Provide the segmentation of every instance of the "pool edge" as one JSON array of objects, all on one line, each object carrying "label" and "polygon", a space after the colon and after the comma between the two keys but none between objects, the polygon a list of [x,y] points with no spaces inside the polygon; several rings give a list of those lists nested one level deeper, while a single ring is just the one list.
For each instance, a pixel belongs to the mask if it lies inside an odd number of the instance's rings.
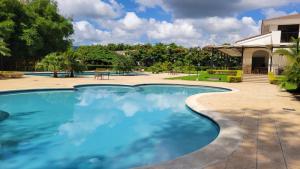
[{"label": "pool edge", "polygon": [[197,102],[197,99],[204,96],[238,92],[238,90],[233,88],[218,87],[205,85],[194,85],[175,83],[177,84],[167,83],[142,83],[138,84],[85,84],[73,85],[73,87],[47,88],[12,90],[8,90],[0,91],[0,95],[19,93],[33,92],[52,91],[76,91],[79,87],[98,86],[117,86],[134,87],[146,85],[177,85],[186,86],[203,87],[219,89],[228,90],[223,92],[203,93],[192,95],[185,100],[185,104],[193,111],[201,115],[205,116],[219,125],[220,129],[219,135],[210,143],[204,147],[200,149],[190,153],[186,154],[175,159],[160,163],[148,166],[142,166],[136,168],[143,169],[154,169],[158,168],[160,169],[165,168],[176,169],[178,168],[183,169],[187,168],[192,169],[200,169],[224,159],[235,150],[239,143],[241,139],[243,131],[236,122],[231,121],[221,114],[211,110],[209,108],[205,107]]}]

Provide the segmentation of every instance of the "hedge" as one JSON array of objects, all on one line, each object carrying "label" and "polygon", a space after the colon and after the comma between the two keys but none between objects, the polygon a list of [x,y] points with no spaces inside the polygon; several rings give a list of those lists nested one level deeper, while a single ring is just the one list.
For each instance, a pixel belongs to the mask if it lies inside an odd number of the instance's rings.
[{"label": "hedge", "polygon": [[237,70],[235,75],[231,76],[228,76],[227,79],[229,83],[235,83],[242,82],[243,72],[241,70]]},{"label": "hedge", "polygon": [[225,75],[236,76],[239,70],[214,70],[210,69],[206,71],[210,74],[216,74]]},{"label": "hedge", "polygon": [[15,72],[3,71],[1,72],[0,73],[0,79],[15,78],[20,78],[24,76],[24,74],[20,72]]}]

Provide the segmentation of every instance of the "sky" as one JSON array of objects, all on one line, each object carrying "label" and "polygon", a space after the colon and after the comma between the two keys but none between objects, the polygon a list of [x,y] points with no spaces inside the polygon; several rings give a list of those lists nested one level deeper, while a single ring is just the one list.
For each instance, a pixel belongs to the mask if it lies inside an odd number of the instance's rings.
[{"label": "sky", "polygon": [[300,13],[300,0],[57,0],[59,11],[63,16],[72,18],[73,21],[74,33],[71,38],[76,46],[82,45],[105,44],[112,43],[141,44],[149,43],[153,44],[158,43],[175,43],[187,47],[192,47],[228,43],[233,43],[238,40],[246,37],[259,34],[261,20],[285,15]]}]

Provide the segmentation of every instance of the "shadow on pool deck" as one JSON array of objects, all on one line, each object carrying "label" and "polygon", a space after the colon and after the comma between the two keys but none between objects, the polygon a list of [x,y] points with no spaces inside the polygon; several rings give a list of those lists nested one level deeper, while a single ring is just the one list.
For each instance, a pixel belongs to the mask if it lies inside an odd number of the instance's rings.
[{"label": "shadow on pool deck", "polygon": [[269,109],[258,110],[252,109],[243,109],[240,113],[235,110],[226,110],[226,117],[233,119],[240,122],[242,128],[246,130],[240,145],[227,159],[204,168],[207,169],[250,169],[254,168],[265,169],[272,169],[276,168],[281,169],[297,169],[300,165],[300,136],[299,132],[300,128],[300,112],[289,112],[285,111],[275,112]]}]

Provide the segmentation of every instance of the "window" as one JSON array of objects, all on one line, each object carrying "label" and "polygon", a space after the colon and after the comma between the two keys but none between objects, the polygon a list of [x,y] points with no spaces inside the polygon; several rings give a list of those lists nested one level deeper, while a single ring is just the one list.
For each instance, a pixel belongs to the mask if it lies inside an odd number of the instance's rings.
[{"label": "window", "polygon": [[281,42],[290,42],[292,41],[292,37],[297,38],[299,37],[299,25],[279,25],[277,29],[281,31]]}]

